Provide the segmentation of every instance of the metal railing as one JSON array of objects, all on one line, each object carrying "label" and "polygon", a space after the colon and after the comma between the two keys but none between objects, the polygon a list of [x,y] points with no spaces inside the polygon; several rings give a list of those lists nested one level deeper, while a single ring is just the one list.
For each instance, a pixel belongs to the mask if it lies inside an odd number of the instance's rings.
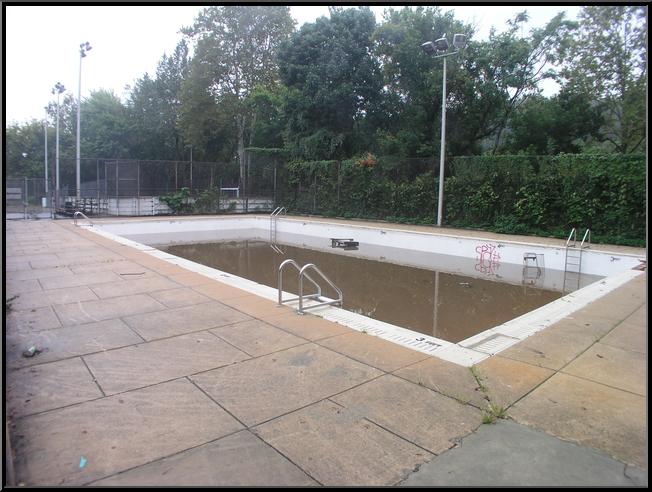
[{"label": "metal railing", "polygon": [[92,221],[83,213],[80,211],[75,211],[73,215],[74,225],[77,226],[78,226],[78,216],[80,216],[87,220],[89,222],[89,226],[91,226],[92,228],[93,224]]},{"label": "metal railing", "polygon": [[276,237],[277,223],[276,223],[278,216],[282,214],[285,215],[286,213],[286,207],[276,207],[270,215],[270,243],[274,244],[276,241]]},{"label": "metal railing", "polygon": [[[333,305],[337,304],[342,306],[343,298],[343,293],[316,265],[309,263],[301,267],[297,262],[292,259],[287,259],[280,264],[278,272],[278,305],[289,302],[299,300],[298,314],[305,314],[305,310],[327,305]],[[292,265],[299,271],[299,296],[287,299],[282,298],[283,291],[282,287],[283,283],[283,270],[288,265]],[[307,270],[313,270],[323,278],[338,294],[338,299],[335,300],[323,301],[319,303],[304,307],[304,299],[313,299],[320,300],[321,294],[321,287],[313,278],[308,275]],[[308,295],[304,295],[303,290],[303,280],[305,276],[317,289],[316,293]]]}]

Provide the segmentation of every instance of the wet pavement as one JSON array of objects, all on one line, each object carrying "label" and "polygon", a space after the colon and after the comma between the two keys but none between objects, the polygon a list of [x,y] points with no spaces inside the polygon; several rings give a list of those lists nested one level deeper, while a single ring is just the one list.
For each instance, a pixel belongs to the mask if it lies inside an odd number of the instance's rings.
[{"label": "wet pavement", "polygon": [[[6,221],[5,300],[15,297],[5,318],[6,428],[11,444],[7,454],[8,484],[41,485],[472,485],[594,485],[642,485],[647,484],[646,272],[550,327],[470,369],[422,354],[311,315],[298,316],[290,309],[106,239],[66,221]],[[489,408],[506,418],[487,425]],[[28,358],[21,354],[32,346],[41,350]],[[540,444],[528,447],[525,433]]]}]

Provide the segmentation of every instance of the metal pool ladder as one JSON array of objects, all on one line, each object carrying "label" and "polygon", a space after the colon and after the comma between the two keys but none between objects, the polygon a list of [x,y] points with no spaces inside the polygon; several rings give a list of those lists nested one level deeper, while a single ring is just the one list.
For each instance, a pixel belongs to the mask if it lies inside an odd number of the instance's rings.
[{"label": "metal pool ladder", "polygon": [[579,247],[577,245],[576,227],[572,229],[566,242],[565,266],[564,273],[564,282],[562,290],[563,293],[567,292],[567,284],[570,292],[572,283],[572,290],[577,290],[579,286],[581,272],[582,250],[590,247],[590,229],[586,229]]},{"label": "metal pool ladder", "polygon": [[93,225],[92,221],[83,213],[80,211],[76,211],[73,216],[75,226],[78,226],[78,216],[82,216],[84,218],[88,221],[90,226],[92,227]]},{"label": "metal pool ladder", "polygon": [[286,215],[286,207],[276,207],[270,215],[270,243],[273,244],[276,242],[277,223],[277,219],[280,214]]},{"label": "metal pool ladder", "polygon": [[[299,300],[298,314],[305,314],[305,310],[327,305],[337,305],[342,306],[343,298],[343,293],[330,279],[323,274],[316,265],[309,263],[301,267],[297,262],[292,259],[287,259],[280,264],[278,271],[278,305],[292,301]],[[295,266],[299,273],[299,296],[283,300],[282,295],[283,269],[289,265]],[[313,270],[337,292],[338,296],[336,300],[325,301],[309,306],[304,307],[304,299],[313,299],[320,300],[321,292],[321,287],[313,278],[308,275],[307,270]],[[304,277],[314,285],[317,289],[316,293],[308,295],[304,295],[303,290],[303,283]]]}]

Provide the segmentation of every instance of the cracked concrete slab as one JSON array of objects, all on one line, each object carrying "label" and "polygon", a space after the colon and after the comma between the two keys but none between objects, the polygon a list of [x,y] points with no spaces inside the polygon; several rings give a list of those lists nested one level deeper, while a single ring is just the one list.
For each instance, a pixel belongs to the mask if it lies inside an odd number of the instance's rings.
[{"label": "cracked concrete slab", "polygon": [[516,421],[531,426],[560,438],[574,441],[586,446],[599,449],[624,462],[634,464],[641,468],[646,468],[646,433],[641,431],[646,428],[646,401],[644,397],[562,373],[557,373],[533,392],[518,402],[508,411],[508,415]]},{"label": "cracked concrete slab", "polygon": [[343,391],[382,374],[380,371],[354,361],[329,350],[313,344],[307,344],[190,377],[204,390],[221,405],[243,422],[250,426],[257,424],[302,407]]},{"label": "cracked concrete slab", "polygon": [[403,486],[480,486],[484,487],[513,486],[532,487],[589,486],[599,487],[610,486],[638,486],[647,484],[647,475],[635,472],[625,475],[625,464],[611,458],[603,453],[561,440],[510,421],[500,421],[492,425],[483,425],[474,433],[464,438],[460,445],[427,463],[399,484]]},{"label": "cracked concrete slab", "polygon": [[212,442],[90,484],[94,486],[155,486],[159,485],[188,487],[189,486],[253,486],[270,487],[289,486],[293,487],[319,485],[299,468],[249,431],[244,430]]},{"label": "cracked concrete slab", "polygon": [[378,486],[396,483],[407,476],[414,468],[431,459],[433,455],[356,414],[329,401],[323,401],[264,424],[255,428],[255,432],[321,483],[328,486]]},{"label": "cracked concrete slab", "polygon": [[231,364],[249,358],[247,354],[224,342],[209,332],[204,331],[102,352],[83,357],[105,394],[113,394],[146,386]]},{"label": "cracked concrete slab", "polygon": [[453,446],[455,441],[481,425],[481,412],[470,405],[463,405],[458,401],[391,375],[387,375],[330,398],[355,414],[366,418],[435,454],[439,454]]},{"label": "cracked concrete slab", "polygon": [[[146,313],[123,317],[124,321],[147,341],[218,327],[251,319],[250,317],[218,302],[213,301],[201,304],[201,310],[193,305],[184,307],[164,310],[160,308]],[[152,299],[158,306],[162,305]]]},{"label": "cracked concrete slab", "polygon": [[46,485],[65,486],[86,484],[214,440],[241,429],[241,425],[187,380],[178,380],[20,419],[13,426],[14,439],[16,480],[28,486]]}]

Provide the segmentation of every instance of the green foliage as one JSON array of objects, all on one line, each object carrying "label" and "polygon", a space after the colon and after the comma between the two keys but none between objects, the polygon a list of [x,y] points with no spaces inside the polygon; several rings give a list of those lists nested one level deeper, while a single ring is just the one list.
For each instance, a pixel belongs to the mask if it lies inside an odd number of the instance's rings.
[{"label": "green foliage", "polygon": [[[612,244],[645,245],[646,206],[645,159],[644,155],[583,155],[561,154],[557,156],[500,155],[453,159],[444,188],[444,223],[456,227],[481,228],[503,233],[524,234],[564,237],[573,226],[591,228],[593,241],[609,240]],[[397,175],[394,167],[387,162],[388,157],[379,157],[374,168],[361,166],[358,158],[342,161],[293,161],[286,166],[287,179],[280,180],[279,196],[293,211],[341,216],[347,218],[374,218],[403,223],[432,224],[437,211],[438,180],[432,171],[425,171],[415,176]]]},{"label": "green foliage", "polygon": [[176,214],[189,209],[188,200],[190,196],[190,191],[188,187],[184,187],[179,190],[173,193],[159,197],[162,202],[163,202]]}]

